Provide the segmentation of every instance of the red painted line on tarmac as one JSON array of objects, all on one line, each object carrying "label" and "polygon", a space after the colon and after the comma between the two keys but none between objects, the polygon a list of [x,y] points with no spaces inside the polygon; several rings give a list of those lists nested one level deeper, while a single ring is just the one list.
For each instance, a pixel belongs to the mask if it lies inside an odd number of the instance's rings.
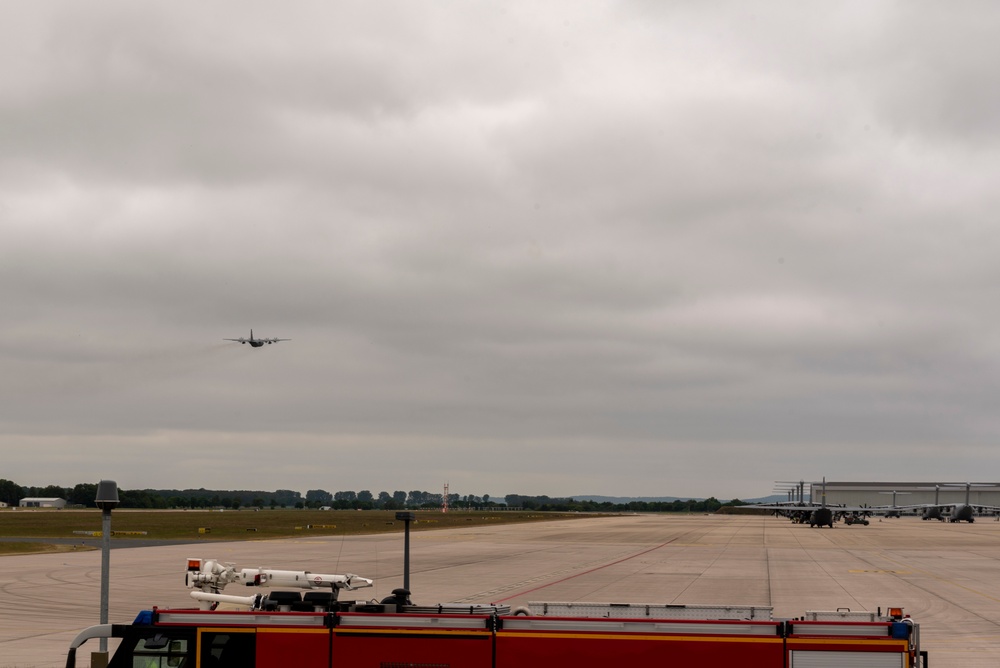
[{"label": "red painted line on tarmac", "polygon": [[603,565],[569,576],[554,581],[528,590],[522,591],[504,598],[499,599],[493,602],[499,603],[543,589],[553,585],[561,583],[580,576],[595,572],[600,570],[632,559],[661,548],[677,540],[678,537],[643,551]]}]

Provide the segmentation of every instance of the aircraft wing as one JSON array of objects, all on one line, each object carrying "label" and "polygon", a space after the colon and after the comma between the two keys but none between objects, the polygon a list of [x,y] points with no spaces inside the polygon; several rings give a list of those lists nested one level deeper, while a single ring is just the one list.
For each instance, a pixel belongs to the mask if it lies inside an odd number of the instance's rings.
[{"label": "aircraft wing", "polygon": [[[829,505],[824,506],[829,510],[835,513],[859,513],[876,514],[905,509],[904,507],[896,506],[849,506]],[[822,508],[822,504],[788,504],[777,503],[773,504],[754,504],[739,506],[741,508],[749,508],[791,512],[810,511]]]},{"label": "aircraft wing", "polygon": [[[775,515],[790,516],[805,513],[810,514],[814,511],[824,507],[820,504],[802,504],[773,503],[769,504],[755,504],[740,506],[738,508],[744,508],[766,510]],[[834,507],[826,506],[832,510],[836,510]]]},{"label": "aircraft wing", "polygon": [[862,512],[875,514],[900,510],[898,507],[888,506],[863,506],[859,507],[855,506],[829,506],[827,507],[836,512]]},{"label": "aircraft wing", "polygon": [[222,340],[227,341],[243,342],[246,340],[242,338],[225,338]]},{"label": "aircraft wing", "polygon": [[265,342],[271,344],[269,343],[274,343],[284,341],[289,341],[292,339],[272,338],[264,338],[266,339],[261,339]]},{"label": "aircraft wing", "polygon": [[923,510],[932,508],[945,509],[949,510],[958,507],[970,506],[980,512],[993,512],[1000,513],[1000,507],[973,503],[968,504],[962,503],[930,503],[926,504],[919,504],[896,507],[901,510]]}]

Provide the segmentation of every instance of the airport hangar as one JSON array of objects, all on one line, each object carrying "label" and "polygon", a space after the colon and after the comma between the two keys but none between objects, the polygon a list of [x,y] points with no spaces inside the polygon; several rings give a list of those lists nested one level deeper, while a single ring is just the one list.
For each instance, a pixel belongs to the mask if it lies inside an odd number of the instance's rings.
[{"label": "airport hangar", "polygon": [[[896,506],[938,503],[942,504],[965,503],[967,485],[971,485],[970,489],[969,502],[974,505],[1000,506],[1000,482],[847,482],[825,481],[826,503],[830,505],[879,506],[893,505],[893,491]],[[820,481],[793,483],[782,481],[775,487],[775,493],[788,494],[790,500],[798,500],[798,486],[803,483],[805,499],[817,503],[822,502],[824,483]],[[935,502],[936,486],[938,497]]]}]

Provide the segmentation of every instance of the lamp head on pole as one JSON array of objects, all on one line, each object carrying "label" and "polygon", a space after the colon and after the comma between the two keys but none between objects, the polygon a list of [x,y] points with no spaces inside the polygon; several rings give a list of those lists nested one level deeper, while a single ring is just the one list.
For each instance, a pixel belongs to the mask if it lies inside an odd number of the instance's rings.
[{"label": "lamp head on pole", "polygon": [[111,480],[101,480],[98,484],[95,502],[98,508],[105,512],[109,512],[119,505],[119,501],[118,490],[116,482]]}]

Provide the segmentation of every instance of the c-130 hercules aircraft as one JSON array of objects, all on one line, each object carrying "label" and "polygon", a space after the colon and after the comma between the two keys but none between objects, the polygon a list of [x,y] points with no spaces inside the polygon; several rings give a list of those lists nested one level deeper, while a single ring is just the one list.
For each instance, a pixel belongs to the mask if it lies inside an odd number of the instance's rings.
[{"label": "c-130 hercules aircraft", "polygon": [[[893,504],[889,506],[870,506],[854,507],[834,505],[828,507],[826,500],[825,477],[823,478],[821,503],[809,502],[766,504],[757,504],[745,506],[751,508],[768,509],[802,523],[808,522],[811,526],[828,526],[832,528],[838,517],[879,515],[899,517],[902,511],[920,511],[923,519],[937,519],[942,521],[974,523],[976,513],[985,513],[1000,514],[1000,506],[971,503],[971,487],[976,486],[995,486],[990,483],[943,483],[935,486],[935,502],[931,504],[896,505],[895,494],[910,492],[879,492],[893,494]],[[966,487],[965,503],[939,503],[938,494],[941,486]]]},{"label": "c-130 hercules aircraft", "polygon": [[870,515],[888,513],[899,507],[877,506],[828,506],[826,500],[826,484],[824,476],[822,484],[821,503],[809,502],[766,504],[753,504],[745,507],[752,508],[773,510],[777,514],[783,515],[801,523],[808,523],[810,527],[825,526],[833,528],[835,521],[842,517],[855,519],[852,523],[868,524],[864,518]]},{"label": "c-130 hercules aircraft", "polygon": [[265,338],[255,339],[253,335],[253,331],[251,327],[250,332],[250,338],[245,338],[241,337],[236,339],[230,338],[224,338],[223,341],[234,341],[243,344],[248,343],[255,348],[261,347],[265,344],[271,344],[283,341],[288,341],[291,339],[271,338]]}]

